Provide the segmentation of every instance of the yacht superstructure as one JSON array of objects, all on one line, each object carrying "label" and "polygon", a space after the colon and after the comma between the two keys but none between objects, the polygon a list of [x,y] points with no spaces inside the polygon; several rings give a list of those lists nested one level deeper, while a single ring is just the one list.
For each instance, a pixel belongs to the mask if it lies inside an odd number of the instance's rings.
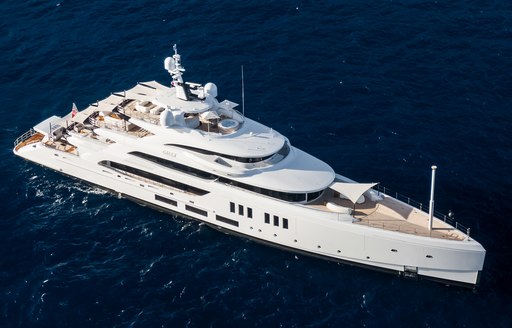
[{"label": "yacht superstructure", "polygon": [[132,89],[115,93],[79,112],[76,107],[65,117],[51,116],[15,140],[14,153],[26,159],[109,190],[123,197],[201,221],[218,229],[298,252],[394,272],[411,277],[422,276],[452,284],[474,286],[478,284],[486,250],[465,231],[446,222],[446,217],[436,217],[408,201],[402,201],[379,190],[376,183],[361,184],[335,173],[329,165],[291,145],[290,141],[280,133],[245,116],[236,110],[237,104],[227,100],[217,101],[217,87],[212,83],[203,84],[184,82],[181,58],[174,45],[174,55],[165,60],[164,67],[172,76],[172,85],[166,86],[154,81],[139,83]]}]

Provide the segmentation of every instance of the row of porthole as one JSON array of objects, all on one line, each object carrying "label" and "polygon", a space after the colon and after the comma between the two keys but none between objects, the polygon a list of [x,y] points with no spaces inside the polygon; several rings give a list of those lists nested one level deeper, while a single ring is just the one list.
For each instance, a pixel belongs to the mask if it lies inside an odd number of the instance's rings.
[{"label": "row of porthole", "polygon": [[[277,234],[274,233],[274,235],[273,233],[274,237],[277,237]],[[262,230],[260,229],[258,229],[258,232],[262,232]],[[253,228],[251,225],[250,229],[253,230]]]},{"label": "row of porthole", "polygon": [[[433,258],[433,256],[431,255],[426,255],[427,258]],[[391,249],[392,252],[399,252],[395,249]],[[321,245],[317,245],[317,248],[320,249],[321,247]],[[294,239],[295,244],[296,243],[298,242],[297,239]],[[337,250],[337,253],[341,253],[341,250]],[[370,257],[368,256],[366,256],[366,259],[370,259]],[[257,230],[260,232],[262,232],[262,230],[260,229]],[[274,234],[274,237],[277,237],[277,234]],[[253,228],[254,227],[250,227],[251,231]]]},{"label": "row of porthole", "polygon": [[[433,258],[433,256],[431,255],[426,255],[426,258]],[[396,249],[391,249],[392,252],[398,252],[398,250]]]},{"label": "row of porthole", "polygon": [[[317,245],[317,248],[320,249],[321,247],[321,245]],[[341,253],[341,250],[337,250],[337,253]],[[296,238],[294,241],[295,242],[297,242]]]},{"label": "row of porthole", "polygon": [[[318,247],[320,250],[321,246],[322,245],[317,245],[317,249]],[[296,239],[294,239],[294,242],[296,243],[299,241]],[[337,253],[341,253],[341,250],[337,250]],[[258,229],[258,232],[262,232],[262,230],[260,229]],[[252,230],[254,229],[251,225],[250,229]],[[277,237],[277,234],[274,234],[274,237]],[[369,258],[368,256],[367,258]]]},{"label": "row of porthole", "polygon": [[[320,249],[321,247],[321,245],[316,245],[318,246],[316,247]],[[337,250],[337,253],[341,253],[341,250]],[[296,241],[296,240],[295,239],[295,241]]]}]

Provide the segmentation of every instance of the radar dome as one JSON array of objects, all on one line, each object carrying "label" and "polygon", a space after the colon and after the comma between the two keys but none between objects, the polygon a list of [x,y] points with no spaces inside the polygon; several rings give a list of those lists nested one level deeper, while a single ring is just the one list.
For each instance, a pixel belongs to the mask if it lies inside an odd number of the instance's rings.
[{"label": "radar dome", "polygon": [[175,68],[174,58],[168,57],[164,60],[164,68],[168,71],[174,70]]},{"label": "radar dome", "polygon": [[206,83],[204,87],[204,90],[206,94],[211,96],[215,98],[217,97],[217,87],[214,83],[208,82],[210,83]]},{"label": "radar dome", "polygon": [[174,118],[172,113],[170,110],[166,109],[160,115],[160,125],[164,127],[170,127],[174,122]]}]

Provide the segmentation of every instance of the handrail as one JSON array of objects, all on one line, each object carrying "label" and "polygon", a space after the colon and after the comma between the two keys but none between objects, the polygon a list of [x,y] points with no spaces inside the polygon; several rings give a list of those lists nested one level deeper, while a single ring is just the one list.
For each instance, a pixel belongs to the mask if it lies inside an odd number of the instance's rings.
[{"label": "handrail", "polygon": [[[429,213],[429,205],[418,202],[408,197],[397,192],[395,192],[393,196],[391,189],[378,184],[372,188],[378,192],[387,195],[416,208],[420,210]],[[456,221],[452,212],[450,210],[448,214],[444,214],[438,211],[434,210],[434,217],[441,219],[456,229],[467,235],[467,240],[470,240],[470,228],[463,225]]]},{"label": "handrail", "polygon": [[18,145],[27,140],[35,134],[37,133],[32,127],[31,129],[24,133],[20,136],[14,141],[14,147],[18,146]]}]

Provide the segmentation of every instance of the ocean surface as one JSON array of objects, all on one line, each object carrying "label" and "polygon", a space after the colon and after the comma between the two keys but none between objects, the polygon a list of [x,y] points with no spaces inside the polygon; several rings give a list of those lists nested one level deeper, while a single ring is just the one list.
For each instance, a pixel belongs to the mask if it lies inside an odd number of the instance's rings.
[{"label": "ocean surface", "polygon": [[[508,0],[454,1],[354,1],[19,1],[7,0],[0,3],[0,152],[0,327],[444,327],[512,327],[512,173],[512,3]],[[488,251],[480,287],[476,292],[422,280],[406,280],[393,275],[297,255],[224,234],[196,222],[151,210],[13,156],[13,140],[50,115],[67,115],[74,101],[80,110],[115,91],[129,89],[139,81],[169,82],[169,75],[163,68],[163,58],[172,54],[172,45],[177,42],[189,82],[216,82],[220,98],[241,103],[241,65],[245,76],[245,114],[289,136],[292,144],[328,162],[337,172],[362,182],[380,181],[382,185],[425,203],[429,202],[430,165],[437,164],[436,210],[454,212],[456,217]]]}]

